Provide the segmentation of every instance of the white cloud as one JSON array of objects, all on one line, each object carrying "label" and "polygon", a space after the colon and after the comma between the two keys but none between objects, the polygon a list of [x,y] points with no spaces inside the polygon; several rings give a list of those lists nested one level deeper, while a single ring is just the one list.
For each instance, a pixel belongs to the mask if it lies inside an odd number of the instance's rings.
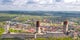
[{"label": "white cloud", "polygon": [[39,4],[53,4],[53,0],[33,0]]},{"label": "white cloud", "polygon": [[25,5],[28,0],[14,0],[13,5]]},{"label": "white cloud", "polygon": [[72,2],[73,3],[77,1],[75,0],[64,0],[65,3],[71,3]]},{"label": "white cloud", "polygon": [[[49,5],[45,5],[46,4],[52,4],[53,2],[53,0],[32,0],[34,1],[38,3],[40,3],[38,4],[29,4],[31,5],[27,4],[26,6],[26,2],[28,2],[28,0],[13,0],[13,2],[11,2],[15,5],[0,5],[0,10],[43,10],[47,11],[45,10],[50,11],[80,11],[80,6],[78,4],[78,6],[70,4],[66,5],[68,4],[61,4]],[[39,5],[39,4],[45,4],[43,5]],[[69,2],[73,2],[71,1],[66,1]]]}]

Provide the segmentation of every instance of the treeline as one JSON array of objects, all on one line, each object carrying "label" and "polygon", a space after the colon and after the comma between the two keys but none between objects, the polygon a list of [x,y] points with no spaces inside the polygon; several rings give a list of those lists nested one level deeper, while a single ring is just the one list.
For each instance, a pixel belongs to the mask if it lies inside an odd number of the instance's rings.
[{"label": "treeline", "polygon": [[68,11],[70,12],[66,11],[0,11],[0,13],[4,13],[15,14],[23,14],[28,15],[32,15],[45,16],[56,16],[69,17],[80,17],[80,12],[76,11],[77,12],[73,11]]}]

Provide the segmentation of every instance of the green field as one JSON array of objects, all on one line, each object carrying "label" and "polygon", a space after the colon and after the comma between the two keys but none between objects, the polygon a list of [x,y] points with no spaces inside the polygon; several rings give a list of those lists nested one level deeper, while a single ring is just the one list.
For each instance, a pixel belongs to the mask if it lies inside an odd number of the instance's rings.
[{"label": "green field", "polygon": [[5,28],[0,27],[0,35],[2,35],[5,30],[3,29]]}]

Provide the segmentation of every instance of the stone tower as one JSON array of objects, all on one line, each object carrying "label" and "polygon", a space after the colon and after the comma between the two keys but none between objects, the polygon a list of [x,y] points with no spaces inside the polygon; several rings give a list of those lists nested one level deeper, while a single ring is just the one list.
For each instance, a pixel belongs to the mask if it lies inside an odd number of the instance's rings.
[{"label": "stone tower", "polygon": [[10,21],[7,21],[6,28],[6,33],[9,34],[11,32],[9,31],[10,25]]},{"label": "stone tower", "polygon": [[66,33],[68,32],[68,21],[64,21],[63,24],[63,32]]},{"label": "stone tower", "polygon": [[40,21],[36,21],[36,31],[37,33],[41,33],[40,25]]}]

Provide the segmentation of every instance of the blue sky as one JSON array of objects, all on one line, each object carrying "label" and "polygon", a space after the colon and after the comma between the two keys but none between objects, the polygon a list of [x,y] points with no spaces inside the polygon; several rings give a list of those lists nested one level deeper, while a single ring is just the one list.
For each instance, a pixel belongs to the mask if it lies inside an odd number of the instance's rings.
[{"label": "blue sky", "polygon": [[32,11],[39,11],[37,10],[46,11],[80,11],[80,2],[79,4],[80,0],[0,0],[0,11],[9,10],[20,10],[27,11],[25,10]]}]

